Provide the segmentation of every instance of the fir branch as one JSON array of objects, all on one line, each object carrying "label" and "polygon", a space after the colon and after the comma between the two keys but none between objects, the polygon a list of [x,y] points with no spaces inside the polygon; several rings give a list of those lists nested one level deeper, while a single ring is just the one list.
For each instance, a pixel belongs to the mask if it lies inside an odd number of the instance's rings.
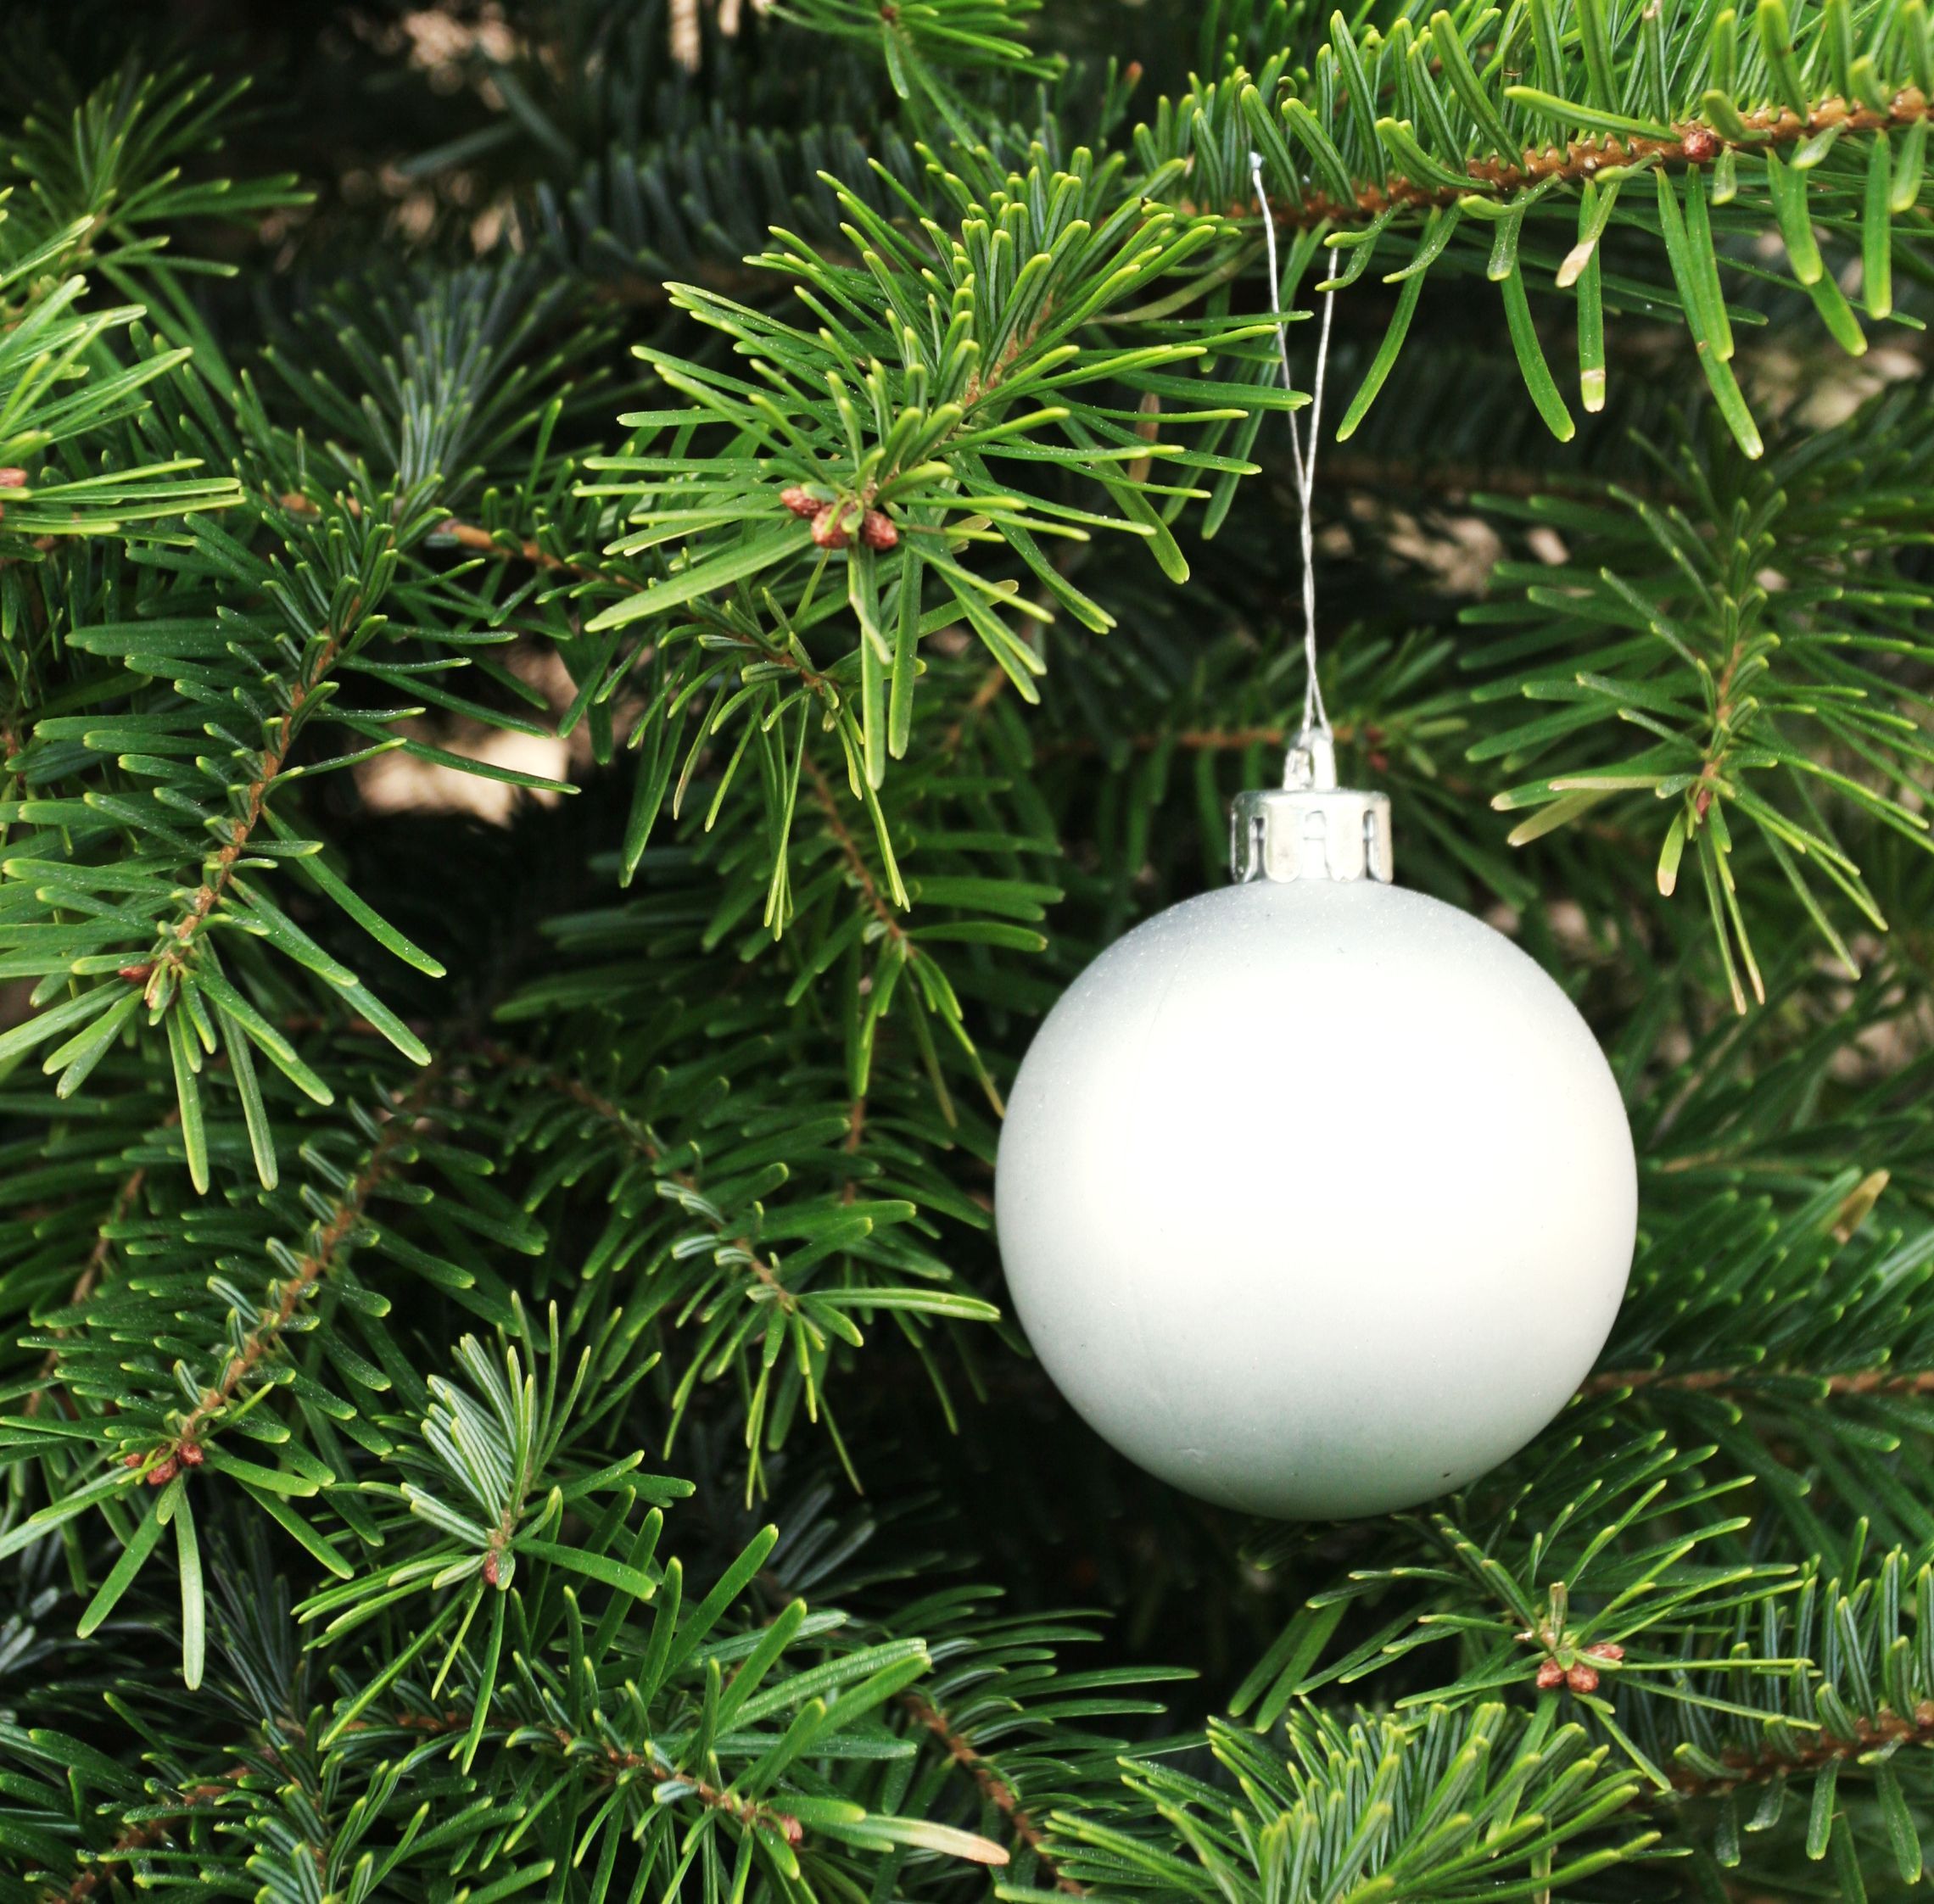
[{"label": "fir branch", "polygon": [[383,1128],[361,1166],[336,1198],[328,1214],[312,1230],[308,1247],[273,1293],[274,1298],[232,1351],[217,1380],[202,1393],[170,1439],[148,1455],[149,1483],[173,1477],[177,1461],[196,1461],[204,1427],[228,1405],[258,1365],[278,1347],[283,1335],[308,1298],[334,1269],[365,1218],[370,1203],[397,1174],[400,1147],[418,1133],[418,1123],[438,1082],[441,1070],[434,1063],[422,1071],[411,1092],[386,1108]]},{"label": "fir branch", "polygon": [[[650,1129],[613,1099],[590,1088],[586,1083],[534,1059],[487,1042],[478,1048],[511,1075],[533,1079],[608,1124],[634,1153],[657,1172],[666,1153]],[[750,1236],[729,1234],[731,1226],[721,1220],[717,1224],[717,1235],[735,1264],[746,1269],[758,1285],[770,1293],[771,1300],[788,1314],[797,1311],[798,1303],[774,1263],[764,1258]],[[686,1171],[661,1172],[660,1181],[689,1196],[683,1207],[690,1214],[707,1214],[709,1210],[699,1176]]]},{"label": "fir branch", "polygon": [[83,1904],[115,1880],[111,1873],[113,1867],[132,1862],[142,1853],[167,1845],[170,1828],[185,1812],[197,1812],[233,1795],[238,1784],[255,1768],[243,1763],[221,1778],[184,1786],[165,1814],[126,1828],[104,1850],[91,1855],[88,1864],[58,1894],[62,1904]]},{"label": "fir branch", "polygon": [[[545,547],[534,536],[506,537],[481,524],[450,516],[435,522],[428,530],[428,539],[449,541],[465,550],[504,560],[517,559],[544,570],[584,579],[618,580],[592,566],[562,556]],[[293,516],[312,517],[321,515],[321,505],[316,499],[299,491],[288,491],[277,499],[279,508]],[[350,516],[360,518],[363,510],[359,498],[350,494],[340,500]]]},{"label": "fir branch", "polygon": [[[1911,126],[1934,111],[1919,86],[1902,87],[1884,110],[1830,94],[1802,116],[1786,105],[1771,105],[1737,114],[1737,125],[1729,132],[1697,121],[1674,126],[1669,137],[1611,132],[1525,150],[1517,163],[1498,157],[1473,158],[1464,166],[1468,186],[1423,184],[1409,177],[1364,187],[1348,201],[1316,191],[1270,202],[1269,212],[1280,232],[1319,232],[1373,220],[1392,210],[1415,211],[1455,206],[1472,187],[1500,196],[1554,184],[1579,185],[1607,170],[1642,169],[1654,165],[1708,167],[1721,151],[1757,155],[1830,133],[1866,132]],[[1229,215],[1257,215],[1254,199],[1227,208]]]},{"label": "fir branch", "polygon": [[[1888,1756],[1905,1747],[1934,1746],[1934,1700],[1923,1700],[1909,1714],[1896,1713],[1881,1706],[1873,1715],[1853,1715],[1843,1733],[1820,1723],[1811,1743],[1797,1744],[1789,1738],[1771,1743],[1758,1754],[1732,1747],[1719,1756],[1722,1772],[1715,1774],[1682,1762],[1674,1765],[1669,1777],[1674,1793],[1682,1797],[1711,1797],[1778,1778],[1792,1777],[1856,1763],[1875,1753]],[[1789,1735],[1809,1731],[1788,1719],[1780,1729]]]},{"label": "fir branch", "polygon": [[[1605,808],[1632,811],[1634,792],[1669,813],[1654,874],[1659,893],[1672,896],[1688,852],[1696,863],[1722,968],[1737,1010],[1766,999],[1767,984],[1740,896],[1740,846],[1756,840],[1767,879],[1782,879],[1847,971],[1859,965],[1825,903],[1844,899],[1875,927],[1886,922],[1835,822],[1836,812],[1934,853],[1920,789],[1934,753],[1915,719],[1891,711],[1927,702],[1911,671],[1922,653],[1905,611],[1927,595],[1925,583],[1898,559],[1891,517],[1916,518],[1926,445],[1898,398],[1881,397],[1839,429],[1785,444],[1758,470],[1712,433],[1664,459],[1695,506],[1658,505],[1610,485],[1601,507],[1547,498],[1492,503],[1501,514],[1564,527],[1571,542],[1564,564],[1503,563],[1496,579],[1523,589],[1523,599],[1465,610],[1467,623],[1562,630],[1588,642],[1551,666],[1514,667],[1478,691],[1487,704],[1513,699],[1557,706],[1478,740],[1468,757],[1502,762],[1512,778],[1554,750],[1589,750],[1576,763],[1506,787],[1491,802],[1501,810],[1538,809],[1510,835],[1519,845]],[[1889,462],[1889,479],[1869,489],[1859,474],[1870,455]],[[1502,663],[1507,636],[1472,657],[1477,667]],[[1810,729],[1819,750],[1799,742]]]},{"label": "fir branch", "polygon": [[477,1728],[475,1712],[451,1706],[438,1715],[405,1710],[385,1722],[355,1721],[347,1730],[349,1736],[366,1735],[388,1726],[411,1734],[444,1737],[472,1734],[504,1749],[535,1744],[554,1751],[573,1771],[593,1766],[595,1783],[603,1788],[627,1786],[644,1773],[656,1787],[673,1779],[706,1808],[749,1830],[769,1829],[795,1850],[805,1841],[806,1831],[798,1817],[734,1790],[714,1784],[667,1760],[655,1746],[636,1749],[560,1725],[547,1728],[512,1721]]},{"label": "fir branch", "polygon": [[[305,660],[300,676],[289,686],[287,706],[279,717],[279,734],[263,747],[254,774],[241,790],[241,811],[230,823],[229,837],[213,856],[211,867],[182,907],[179,917],[164,930],[161,943],[148,964],[126,969],[121,975],[143,986],[151,1000],[165,996],[158,985],[164,974],[179,974],[192,958],[197,941],[228,891],[237,866],[265,816],[268,798],[288,766],[304,707],[321,689],[343,652],[346,630],[340,628],[326,633],[320,645]],[[361,601],[353,597],[344,623],[352,624],[361,613]]]},{"label": "fir branch", "polygon": [[579,1736],[561,1727],[552,1735],[567,1763],[587,1755],[599,1765],[601,1779],[613,1784],[628,1783],[635,1773],[647,1773],[656,1783],[674,1778],[707,1808],[750,1831],[769,1830],[795,1850],[805,1841],[806,1831],[799,1818],[775,1806],[764,1804],[736,1791],[715,1785],[696,1773],[682,1771],[654,1750],[633,1750],[604,1740]]},{"label": "fir branch", "polygon": [[919,1692],[903,1695],[900,1705],[915,1721],[936,1736],[949,1760],[968,1776],[978,1794],[1004,1817],[1016,1838],[1034,1853],[1059,1892],[1074,1896],[1087,1896],[1087,1889],[1064,1874],[1051,1852],[1048,1834],[1033,1818],[998,1772],[969,1744],[939,1709]]},{"label": "fir branch", "polygon": [[[67,1308],[77,1309],[85,1304],[100,1282],[113,1252],[115,1231],[137,1203],[148,1181],[148,1165],[138,1164],[121,1181],[98,1228],[87,1259],[68,1298]],[[45,1354],[34,1389],[26,1399],[26,1414],[31,1417],[37,1414],[53,1388],[59,1371],[60,1351],[58,1343]],[[161,1120],[161,1130],[174,1128],[179,1119],[179,1108],[171,1108]]]},{"label": "fir branch", "polygon": [[1808,1370],[1748,1365],[1736,1368],[1681,1370],[1662,1368],[1598,1371],[1582,1385],[1579,1395],[1585,1399],[1637,1394],[1660,1389],[1750,1396],[1769,1382],[1797,1382],[1814,1399],[1853,1398],[1874,1395],[1906,1397],[1934,1395],[1934,1370],[1901,1371],[1880,1367],[1827,1375]]},{"label": "fir branch", "polygon": [[[225,248],[242,283],[194,296],[168,261],[222,205],[203,92],[126,78],[90,97],[28,72],[35,126],[0,125],[18,188],[0,225],[0,611],[8,753],[0,978],[30,989],[0,1028],[7,1085],[0,1150],[0,1301],[16,1319],[15,1408],[0,1427],[0,1696],[14,1904],[177,1879],[225,1894],[553,1890],[959,1901],[990,1864],[1047,1894],[1302,1904],[1352,1892],[1645,1894],[1654,1827],[1670,1825],[1706,1879],[1732,1855],[1736,1790],[1813,1784],[1807,1851],[1911,1883],[1934,1766],[1934,1365],[1925,851],[1929,402],[1907,387],[1823,433],[1793,411],[1764,445],[1744,401],[1805,300],[1846,352],[1919,309],[1933,48],[1920,6],[1683,14],[1600,0],[1318,22],[1280,0],[1137,14],[1158,95],[1137,125],[1116,73],[1036,58],[1010,0],[932,0],[919,20],[806,0],[686,78],[663,67],[660,16],[595,7],[456,25],[435,84],[360,41],[374,86],[248,137],[409,150],[411,242],[340,193],[316,223]],[[1501,468],[1439,563],[1439,516],[1353,506],[1325,568],[1353,623],[1325,664],[1345,752],[1404,805],[1409,883],[1474,907],[1501,900],[1613,1050],[1646,1165],[1635,1292],[1580,1404],[1464,1498],[1413,1517],[1255,1536],[1300,1610],[1242,1674],[1277,1597],[1215,1530],[1028,1406],[965,1415],[970,1451],[927,1447],[904,1378],[992,1338],[987,1226],[1000,1083],[1066,980],[1137,917],[1216,876],[1228,794],[1272,770],[1302,684],[1283,642],[1282,497],[1247,483],[1287,405],[1258,288],[1254,147],[1297,295],[1328,274],[1368,453],[1330,474],[1375,501]],[[1646,373],[1620,484],[1593,489],[1518,419],[1570,427],[1545,350],[1575,319],[1586,407],[1602,397],[1606,327]],[[560,783],[506,763],[511,736],[590,762],[584,800],[492,818],[394,809],[395,768],[471,767],[549,801]],[[790,1464],[837,1460],[934,1494],[873,1549]],[[1166,1741],[1142,1656],[1177,1648],[1255,1724]],[[1646,901],[1648,813],[1703,854],[1721,932]],[[1038,1609],[1061,1576],[1134,1615],[1108,1661],[1070,1671],[1088,1625]],[[1472,811],[1491,761],[1540,841],[1513,862]],[[1767,1011],[1720,1027],[1727,967],[1764,946]],[[1758,472],[1668,416],[1700,381]],[[279,1761],[221,1804],[236,1709]],[[1809,970],[1808,926],[1869,974],[1834,991]],[[634,296],[652,317],[627,372],[615,313]],[[324,248],[368,271],[333,293],[308,288]],[[1502,283],[1509,327],[1440,289]],[[1484,594],[1472,553],[1495,532],[1514,557]],[[164,1825],[142,1755],[192,1804]],[[106,1688],[114,1720],[54,1729]],[[1025,1499],[973,1479],[1024,1465]],[[672,1444],[690,1481],[640,1470]]]},{"label": "fir branch", "polygon": [[[615,1131],[629,1147],[649,1165],[658,1165],[665,1151],[646,1123],[636,1118],[615,1099],[594,1089],[587,1081],[532,1054],[489,1038],[471,1040],[466,1054],[502,1072],[536,1084],[587,1111]],[[697,1187],[690,1178],[678,1180],[689,1188]]]},{"label": "fir branch", "polygon": [[802,767],[849,876],[883,935],[910,962],[920,957],[919,948],[910,941],[886,895],[883,893],[841,812],[830,783],[817,761],[809,751],[803,756]]}]

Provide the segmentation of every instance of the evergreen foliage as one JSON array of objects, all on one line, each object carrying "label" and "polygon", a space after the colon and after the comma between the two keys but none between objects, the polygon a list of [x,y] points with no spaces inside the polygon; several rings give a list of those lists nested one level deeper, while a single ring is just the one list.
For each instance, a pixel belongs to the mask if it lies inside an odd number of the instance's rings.
[{"label": "evergreen foliage", "polygon": [[[608,1900],[1176,1898],[1212,1904],[1888,1896],[1920,1884],[1934,1821],[1934,1116],[1930,1114],[1934,412],[1919,380],[1934,279],[1934,32],[1923,0],[1367,0],[1351,14],[1293,3],[801,0],[154,10],[76,1],[9,12],[0,120],[0,1899]],[[1542,1438],[1456,1499],[1342,1527],[1244,1527],[1126,1470],[1065,1411],[1005,1320],[988,1212],[1002,1095],[1036,1023],[1087,958],[1144,915],[1221,877],[1228,796],[1276,774],[1300,682],[1286,412],[1264,271],[1263,216],[1280,234],[1286,306],[1333,287],[1338,338],[1317,500],[1326,681],[1350,778],[1393,792],[1406,880],[1492,916],[1566,982],[1613,1056],[1642,1161],[1640,1256],[1603,1365]]]}]

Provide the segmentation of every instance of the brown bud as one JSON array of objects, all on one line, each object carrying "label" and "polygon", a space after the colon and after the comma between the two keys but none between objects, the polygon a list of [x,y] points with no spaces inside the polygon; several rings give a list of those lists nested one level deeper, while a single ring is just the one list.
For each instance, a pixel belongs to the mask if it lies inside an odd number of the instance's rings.
[{"label": "brown bud", "polygon": [[1573,1692],[1579,1694],[1587,1694],[1596,1690],[1600,1682],[1600,1676],[1596,1668],[1581,1661],[1573,1665],[1564,1675],[1565,1680]]},{"label": "brown bud", "polygon": [[1715,157],[1719,150],[1719,141],[1713,132],[1705,126],[1695,125],[1686,130],[1682,137],[1682,148],[1685,159],[1694,163],[1705,163]]},{"label": "brown bud", "polygon": [[1563,1682],[1566,1677],[1565,1671],[1554,1658],[1548,1657],[1540,1663],[1536,1678],[1536,1685],[1541,1689],[1549,1689]]},{"label": "brown bud", "polygon": [[882,511],[875,509],[867,509],[862,520],[861,536],[867,546],[876,550],[889,550],[897,545],[899,537],[897,527],[891,518]]},{"label": "brown bud", "polygon": [[137,1450],[122,1456],[122,1465],[131,1470],[138,1469],[143,1465],[145,1456]]},{"label": "brown bud", "polygon": [[780,499],[786,508],[797,516],[808,519],[815,518],[829,505],[800,486],[791,486],[781,491]]},{"label": "brown bud", "polygon": [[849,545],[852,538],[844,525],[845,505],[833,505],[819,513],[813,520],[811,532],[813,541],[821,547],[834,550],[844,549]]},{"label": "brown bud", "polygon": [[170,1455],[149,1471],[146,1477],[148,1485],[157,1487],[164,1485],[176,1477],[180,1471],[180,1463],[175,1456]]},{"label": "brown bud", "polygon": [[118,969],[118,976],[133,985],[144,986],[153,973],[154,966],[152,962],[143,962],[127,965]]},{"label": "brown bud", "polygon": [[498,1554],[494,1551],[486,1555],[482,1569],[483,1577],[487,1583],[494,1586],[499,1584],[500,1578],[500,1561]]},{"label": "brown bud", "polygon": [[184,1441],[179,1445],[178,1453],[181,1462],[191,1466],[198,1466],[204,1460],[204,1451],[199,1443],[193,1441]]},{"label": "brown bud", "polygon": [[16,466],[0,467],[0,489],[20,489],[27,486],[28,477],[25,469]]},{"label": "brown bud", "polygon": [[1623,1646],[1615,1643],[1599,1643],[1588,1647],[1585,1650],[1588,1657],[1612,1662],[1622,1661],[1625,1656],[1625,1650]]}]

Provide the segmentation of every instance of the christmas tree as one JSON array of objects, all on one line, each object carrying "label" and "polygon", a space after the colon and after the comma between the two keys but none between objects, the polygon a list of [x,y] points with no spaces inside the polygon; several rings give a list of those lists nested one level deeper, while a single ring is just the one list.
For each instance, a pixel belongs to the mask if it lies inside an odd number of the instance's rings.
[{"label": "christmas tree", "polygon": [[[1925,0],[1368,0],[1349,14],[1275,0],[711,0],[126,6],[9,8],[0,76],[1,1003],[0,1898],[414,1901],[1174,1899],[1204,1904],[1876,1897],[1915,1887],[1934,1823],[1934,948],[1928,939],[1934,407],[1919,381],[1934,278],[1926,158],[1934,42]],[[1003,1096],[1043,1014],[1102,947],[1226,874],[1231,797],[1277,782],[1303,694],[1295,468],[1325,296],[1334,315],[1314,504],[1324,686],[1346,782],[1391,795],[1402,880],[1506,930],[1566,987],[1613,1061],[1640,1156],[1638,1255],[1597,1372],[1529,1447],[1459,1492],[1408,1511],[1319,1526],[1258,1522],[1189,1500],[1115,1456],[1061,1402],[1011,1319],[991,1222]]]}]

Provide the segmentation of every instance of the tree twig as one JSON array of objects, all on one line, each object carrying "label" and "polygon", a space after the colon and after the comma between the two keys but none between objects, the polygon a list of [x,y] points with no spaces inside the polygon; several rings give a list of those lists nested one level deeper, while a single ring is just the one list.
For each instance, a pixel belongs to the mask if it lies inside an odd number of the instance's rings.
[{"label": "tree twig", "polygon": [[[1795,1755],[1771,1750],[1756,1755],[1736,1751],[1721,1756],[1728,1776],[1715,1779],[1680,1763],[1668,1773],[1675,1791],[1688,1796],[1715,1795],[1778,1776],[1818,1770],[1829,1764],[1858,1758],[1881,1747],[1934,1745],[1934,1700],[1923,1700],[1911,1715],[1898,1714],[1883,1706],[1875,1718],[1855,1717],[1851,1737],[1842,1739],[1815,1722],[1802,1722],[1798,1729],[1817,1730],[1818,1739]],[[1791,1728],[1794,1721],[1783,1721]]]},{"label": "tree twig", "polygon": [[[67,1307],[75,1309],[85,1302],[98,1287],[112,1251],[112,1229],[124,1220],[145,1187],[148,1166],[137,1165],[121,1183],[96,1234],[95,1241],[69,1297]],[[30,1417],[37,1414],[50,1390],[59,1365],[61,1352],[58,1344],[48,1350],[39,1375],[39,1385],[27,1399],[25,1413]],[[166,1131],[179,1122],[179,1105],[170,1108],[157,1128]]]},{"label": "tree twig", "polygon": [[390,1118],[357,1173],[343,1189],[328,1219],[321,1224],[293,1273],[282,1282],[275,1304],[261,1315],[230,1354],[219,1379],[198,1399],[169,1447],[160,1449],[161,1464],[149,1471],[150,1482],[187,1449],[198,1449],[202,1427],[234,1396],[240,1385],[272,1349],[307,1296],[335,1265],[339,1253],[361,1221],[374,1193],[394,1173],[396,1152],[414,1125],[438,1076],[434,1064],[426,1069],[410,1094],[393,1107]]},{"label": "tree twig", "polygon": [[[127,1828],[88,1863],[58,1896],[63,1904],[83,1904],[111,1881],[110,1867],[127,1862],[141,1851],[165,1843],[172,1815]],[[245,1764],[238,1766],[221,1778],[185,1788],[180,1797],[179,1810],[196,1810],[230,1793],[252,1768]]]},{"label": "tree twig", "polygon": [[1803,1371],[1752,1367],[1677,1371],[1663,1368],[1605,1371],[1591,1376],[1578,1391],[1584,1397],[1661,1389],[1687,1393],[1732,1393],[1749,1391],[1769,1379],[1788,1379],[1819,1384],[1824,1395],[1836,1396],[1934,1394],[1934,1371],[1893,1371],[1881,1368],[1820,1376]]},{"label": "tree twig", "polygon": [[[1854,132],[1908,126],[1929,115],[1929,102],[1918,87],[1900,90],[1885,113],[1829,97],[1803,119],[1786,107],[1768,107],[1742,116],[1749,137],[1735,140],[1697,122],[1677,126],[1669,140],[1632,135],[1602,135],[1526,151],[1518,163],[1494,158],[1470,159],[1465,168],[1473,187],[1490,187],[1501,195],[1552,180],[1580,184],[1606,168],[1638,165],[1655,159],[1664,164],[1705,165],[1725,149],[1751,154],[1794,143],[1836,127]],[[1393,207],[1427,209],[1449,205],[1465,195],[1465,188],[1423,185],[1401,177],[1385,186],[1367,185],[1350,201],[1314,191],[1290,201],[1271,200],[1270,209],[1279,228],[1303,230],[1373,219]],[[1254,215],[1253,200],[1228,208],[1233,216]]]},{"label": "tree twig", "polygon": [[952,1761],[969,1776],[980,1793],[1007,1821],[1015,1836],[1035,1855],[1044,1871],[1052,1875],[1056,1890],[1072,1896],[1087,1896],[1087,1888],[1062,1873],[1048,1847],[1046,1834],[1023,1805],[1009,1784],[952,1725],[944,1712],[920,1694],[911,1692],[900,1695],[899,1704],[916,1722],[935,1735]]}]

